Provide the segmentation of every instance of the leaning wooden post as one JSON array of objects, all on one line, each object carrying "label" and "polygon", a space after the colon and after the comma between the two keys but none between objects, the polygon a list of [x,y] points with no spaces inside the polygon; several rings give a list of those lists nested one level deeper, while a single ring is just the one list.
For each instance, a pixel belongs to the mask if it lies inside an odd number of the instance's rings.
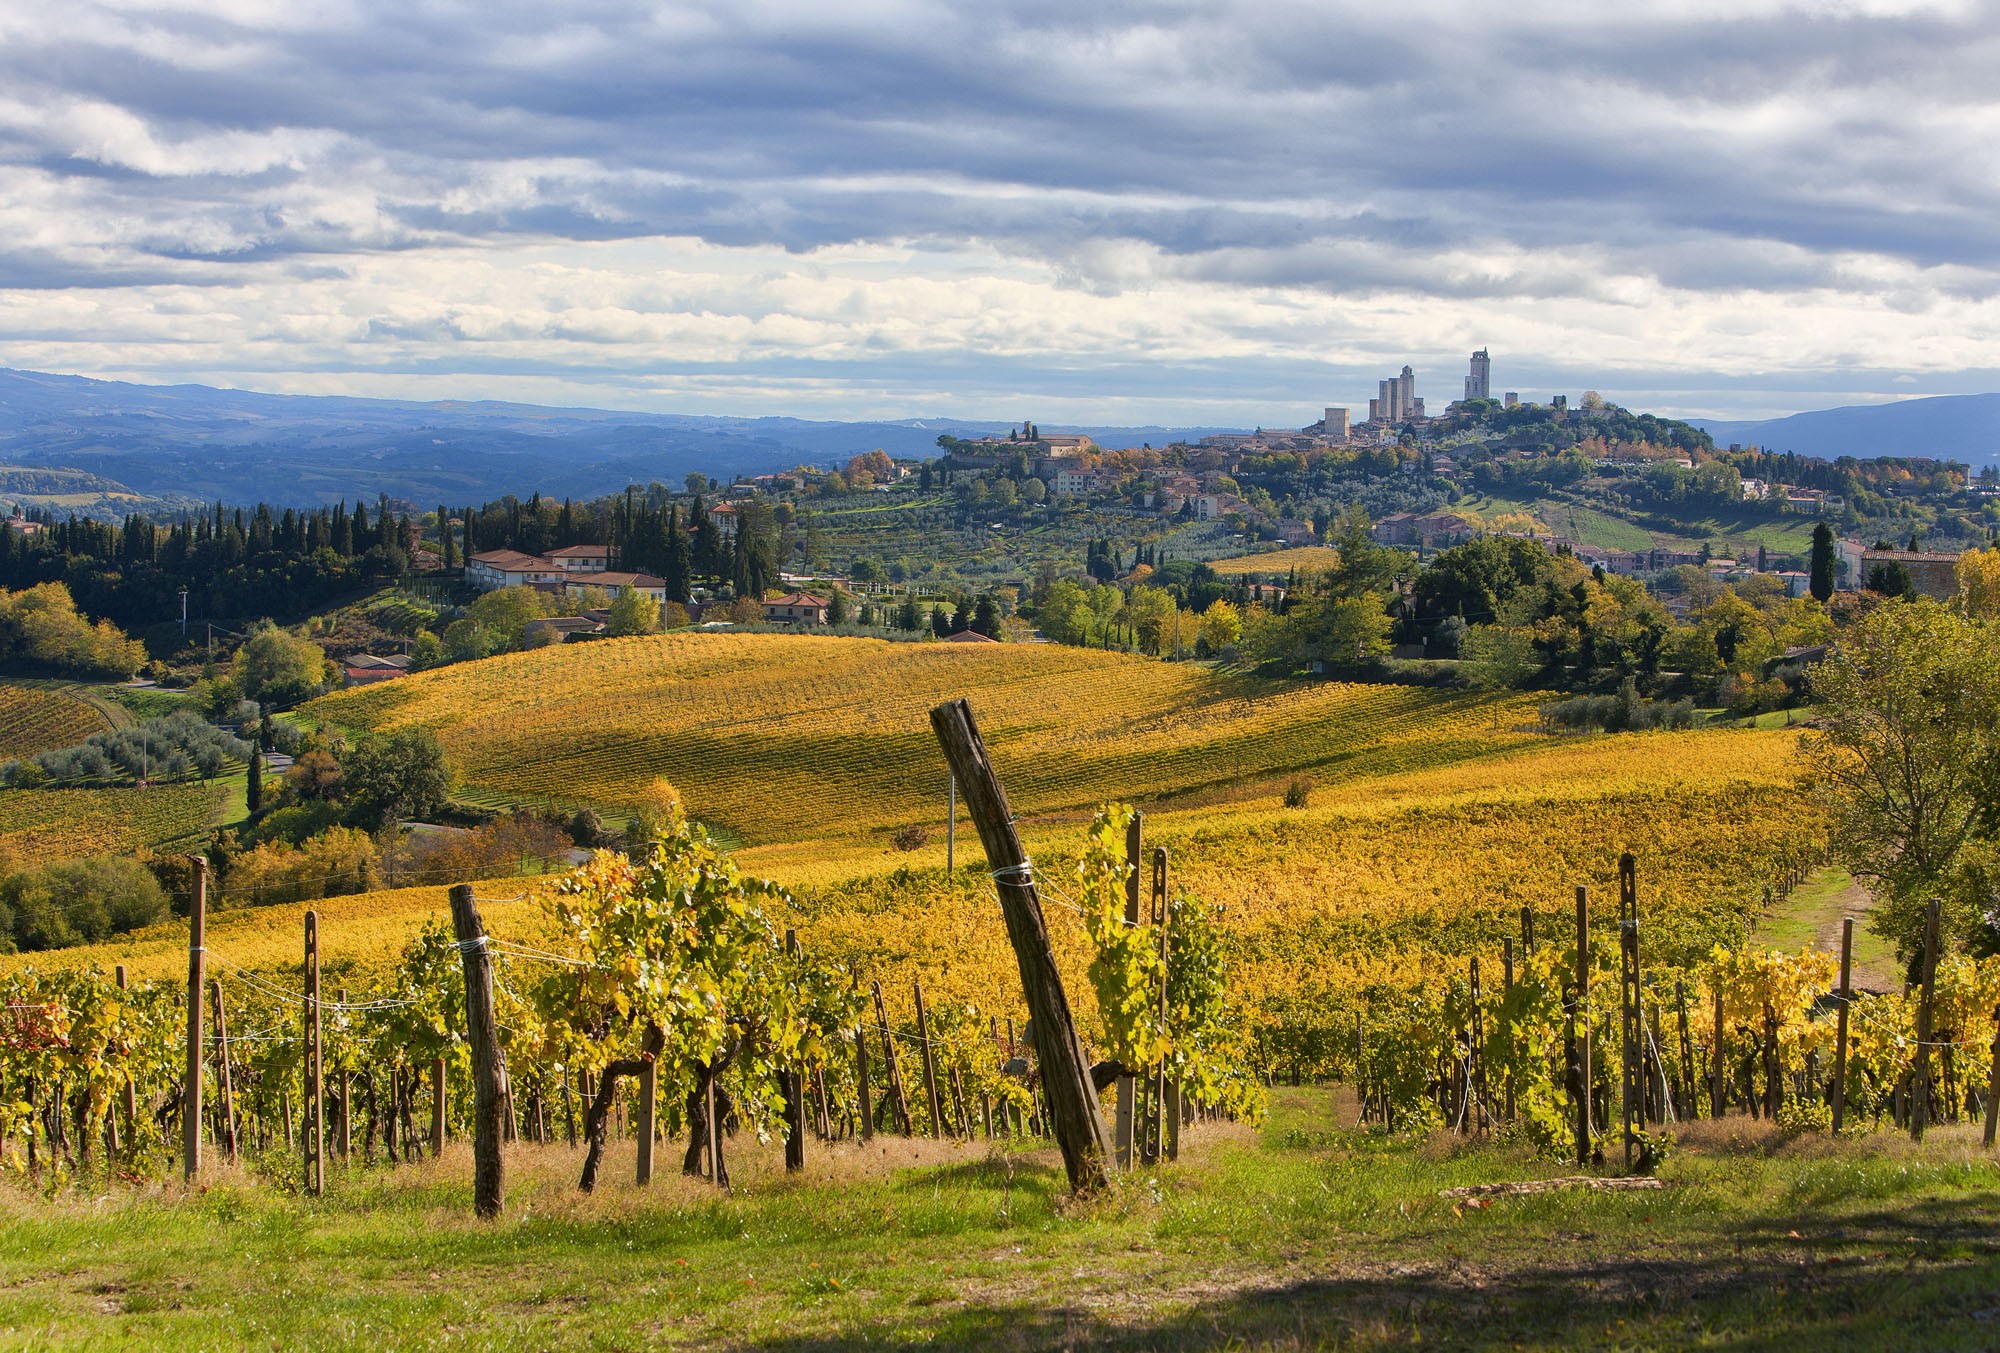
[{"label": "leaning wooden post", "polygon": [[305,1009],[304,1014],[304,1090],[306,1118],[303,1135],[306,1192],[314,1196],[322,1195],[324,1183],[323,1075],[319,999],[320,966],[316,910],[307,910],[304,920]]},{"label": "leaning wooden post", "polygon": [[979,832],[1018,962],[1031,1015],[1044,1088],[1072,1190],[1089,1191],[1109,1185],[1110,1145],[1087,1063],[1074,1023],[1033,880],[1032,865],[1021,846],[1005,793],[990,763],[968,702],[961,699],[940,705],[931,712],[933,727],[965,795],[969,812]]},{"label": "leaning wooden post", "polygon": [[211,1001],[214,1013],[221,1124],[220,1141],[228,1158],[234,1159],[238,1152],[238,1143],[234,1112],[233,1087],[229,1058],[225,1016],[220,978],[210,980]]},{"label": "leaning wooden post", "polygon": [[[137,1113],[135,1080],[128,1068],[124,1073],[121,1097],[124,1111],[126,1140],[136,1148]],[[115,966],[115,980],[117,988],[122,991],[128,989],[128,979],[125,965],[120,964]]]},{"label": "leaning wooden post", "polygon": [[[1134,1149],[1136,1081],[1131,1068],[1123,1068],[1115,1081],[1114,1151],[1117,1168],[1122,1171],[1130,1171],[1136,1158]],[[1143,815],[1134,811],[1127,825],[1126,840],[1126,901],[1124,919],[1126,926],[1136,926],[1139,920],[1140,869],[1143,841]]]},{"label": "leaning wooden post", "polygon": [[1992,1058],[1986,1095],[1983,1136],[1983,1146],[1989,1150],[1994,1147],[1996,1138],[1996,1127],[2000,1127],[2000,1007],[1995,1007],[1994,1016],[1996,1030],[1992,1045]]},{"label": "leaning wooden post", "polygon": [[879,982],[871,982],[871,990],[884,1045],[886,1069],[892,1106],[900,1119],[902,1136],[913,1135],[912,1119],[908,1109],[906,1089],[903,1083],[894,1037],[887,1022],[886,1009]]},{"label": "leaning wooden post", "polygon": [[1921,975],[1921,988],[1917,1020],[1917,1044],[1915,1073],[1913,1077],[1910,1127],[1911,1139],[1921,1141],[1927,1124],[1930,1093],[1930,1063],[1929,1050],[1933,1032],[1933,1003],[1937,955],[1939,944],[1940,904],[1934,897],[1927,905]]},{"label": "leaning wooden post", "polygon": [[201,1161],[201,1123],[203,1108],[202,1071],[202,1006],[204,982],[205,937],[205,908],[207,884],[207,860],[199,854],[190,857],[192,866],[186,1032],[182,1118],[182,1146],[184,1178],[191,1183],[199,1173]]},{"label": "leaning wooden post", "polygon": [[454,929],[464,968],[469,1045],[474,1086],[474,1194],[476,1215],[485,1218],[498,1217],[503,1207],[503,1165],[500,1121],[505,1099],[506,1065],[493,1010],[494,985],[491,958],[471,885],[454,885],[449,893]]},{"label": "leaning wooden post", "polygon": [[[1852,1000],[1851,979],[1851,953],[1853,922],[1852,916],[1843,918],[1837,1008],[1836,1048],[1831,1103],[1831,1131],[1837,1135],[1842,1131],[1844,1122],[1846,1070],[1848,1047],[1850,1005]],[[1988,1122],[1992,1122],[1992,1107],[1989,1101]]]},{"label": "leaning wooden post", "polygon": [[[1168,1080],[1165,1057],[1154,1068],[1146,1135],[1148,1164],[1157,1163],[1163,1154],[1169,1159],[1177,1158],[1177,1132],[1169,1133],[1168,1120],[1178,1118],[1178,1087]],[[1170,920],[1167,888],[1169,857],[1164,846],[1154,849],[1150,913],[1152,921],[1159,929],[1159,949],[1161,976],[1157,1015],[1162,1035],[1166,1033],[1170,1016],[1169,1000]]]},{"label": "leaning wooden post", "polygon": [[935,1062],[928,1024],[927,1014],[920,983],[913,981],[913,988],[930,1123],[930,1135],[935,1138],[944,1136],[943,1123]]}]

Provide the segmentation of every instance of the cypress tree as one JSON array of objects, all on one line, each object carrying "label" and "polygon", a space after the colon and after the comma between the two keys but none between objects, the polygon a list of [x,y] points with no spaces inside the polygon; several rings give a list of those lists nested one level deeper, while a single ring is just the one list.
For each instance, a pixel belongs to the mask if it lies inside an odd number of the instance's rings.
[{"label": "cypress tree", "polygon": [[1823,603],[1829,600],[1834,591],[1835,573],[1835,558],[1833,534],[1830,527],[1823,521],[1814,527],[1810,557],[1809,590],[1813,598]]},{"label": "cypress tree", "polygon": [[249,813],[253,815],[261,811],[263,800],[263,755],[261,750],[253,750],[248,767],[247,792],[247,805]]}]

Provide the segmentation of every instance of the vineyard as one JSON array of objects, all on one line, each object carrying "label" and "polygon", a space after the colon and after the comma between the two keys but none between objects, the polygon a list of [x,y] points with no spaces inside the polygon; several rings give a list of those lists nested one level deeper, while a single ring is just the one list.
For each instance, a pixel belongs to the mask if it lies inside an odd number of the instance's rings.
[{"label": "vineyard", "polygon": [[692,634],[560,646],[454,667],[326,697],[307,707],[311,716],[355,730],[424,725],[438,732],[470,791],[620,809],[633,805],[662,777],[678,787],[693,815],[750,843],[867,836],[885,845],[899,828],[937,815],[945,780],[924,712],[950,695],[970,697],[1010,797],[1023,814],[1076,813],[1109,798],[1161,801],[1234,794],[1274,777],[1308,774],[1325,786],[1489,757],[1539,744],[1530,701],[1374,685],[1282,682],[1053,645],[963,647],[810,636]]},{"label": "vineyard", "polygon": [[194,848],[201,843],[221,808],[225,791],[220,786],[185,783],[136,788],[0,790],[0,847],[23,861],[42,863],[112,853],[129,854],[144,848]]},{"label": "vineyard", "polygon": [[115,725],[101,707],[58,688],[0,683],[0,761],[30,757],[39,752],[72,746]]},{"label": "vineyard", "polygon": [[1338,552],[1331,548],[1322,546],[1305,546],[1210,561],[1209,567],[1218,574],[1227,577],[1255,575],[1270,581],[1280,581],[1296,568],[1301,572],[1320,572],[1331,568],[1338,562]]}]

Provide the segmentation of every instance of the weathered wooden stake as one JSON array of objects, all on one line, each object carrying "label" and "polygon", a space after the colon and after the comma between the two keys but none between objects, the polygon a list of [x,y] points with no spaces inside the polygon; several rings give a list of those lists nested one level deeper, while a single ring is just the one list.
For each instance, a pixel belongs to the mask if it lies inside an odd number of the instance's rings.
[{"label": "weathered wooden stake", "polygon": [[874,1132],[873,1116],[874,1110],[864,1016],[864,1022],[855,1032],[856,1066],[856,1080],[860,1106],[859,1137],[864,1142],[872,1139]]},{"label": "weathered wooden stake", "polygon": [[227,1158],[235,1159],[239,1147],[234,1113],[233,1086],[229,1058],[225,1016],[220,978],[210,980],[211,1003],[214,1011],[221,1125],[220,1139]]},{"label": "weathered wooden stake", "polygon": [[933,728],[966,795],[969,811],[979,831],[1022,976],[1024,993],[1030,1009],[1044,1087],[1071,1188],[1081,1192],[1109,1185],[1110,1144],[1033,881],[1032,865],[1021,846],[1007,799],[988,758],[969,704],[959,699],[936,707],[931,713]]},{"label": "weathered wooden stake", "polygon": [[[136,1150],[137,1121],[136,1084],[128,1068],[123,1073],[121,1096],[126,1127],[126,1139],[132,1142]],[[126,965],[120,964],[115,966],[115,982],[119,990],[129,989]]]},{"label": "weathered wooden stake", "polygon": [[319,993],[320,973],[317,912],[309,909],[304,919],[305,1010],[304,1015],[304,1120],[302,1124],[306,1191],[313,1196],[322,1195],[324,1187],[324,1132],[323,1071]]},{"label": "weathered wooden stake", "polygon": [[1643,1127],[1644,1105],[1644,1030],[1641,1011],[1642,996],[1636,889],[1636,860],[1628,851],[1619,860],[1621,984],[1621,1098],[1625,1168],[1631,1168],[1636,1139],[1635,1113]]},{"label": "weathered wooden stake", "polygon": [[[504,1205],[504,1179],[500,1121],[509,1080],[493,1009],[494,986],[492,960],[471,885],[454,885],[448,895],[464,973],[468,1025],[467,1032],[474,1088],[473,1132],[475,1213],[482,1218],[498,1217]],[[442,1103],[441,1074],[436,1085]],[[441,1073],[442,1060],[435,1067]]]},{"label": "weathered wooden stake", "polygon": [[1983,1146],[1989,1150],[1994,1147],[1996,1138],[1996,1127],[2000,1127],[2000,1007],[1995,1007],[1994,1016],[1996,1030],[1991,1049],[1992,1058],[1988,1084],[1986,1090],[1983,1133]]},{"label": "weathered wooden stake", "polygon": [[[805,1164],[805,1108],[802,1076],[798,1067],[790,1066],[780,1071],[780,1084],[783,1095],[787,1133],[785,1147],[785,1165],[788,1172],[802,1171]],[[795,929],[787,928],[784,938],[786,952],[795,958],[800,955],[801,949]]]},{"label": "weathered wooden stake", "polygon": [[[1852,1000],[1851,977],[1851,955],[1853,920],[1852,916],[1843,918],[1837,1006],[1836,1046],[1833,1083],[1831,1096],[1832,1132],[1837,1135],[1842,1131],[1844,1124],[1846,1071],[1848,1050],[1850,1005]],[[1990,1103],[1987,1120],[1992,1121]]]},{"label": "weathered wooden stake", "polygon": [[885,1050],[885,1060],[892,1105],[900,1120],[902,1136],[913,1136],[913,1121],[909,1111],[895,1039],[888,1024],[879,982],[873,982],[871,988]]},{"label": "weathered wooden stake", "polygon": [[641,1187],[649,1185],[654,1164],[654,1123],[656,1111],[656,1059],[642,1053],[640,1070],[637,1080],[638,1108],[636,1175],[636,1183]]},{"label": "weathered wooden stake", "polygon": [[1579,1090],[1577,1098],[1577,1130],[1579,1163],[1585,1163],[1593,1137],[1592,1104],[1594,1085],[1591,1051],[1589,924],[1587,887],[1579,885],[1575,890],[1576,932],[1575,975],[1575,1003],[1579,1027],[1577,1035]]},{"label": "weathered wooden stake", "polygon": [[430,1071],[432,1095],[432,1116],[430,1136],[430,1149],[434,1157],[441,1156],[447,1133],[447,1092],[446,1061],[441,1055],[433,1059]]},{"label": "weathered wooden stake", "polygon": [[[1119,1171],[1129,1171],[1134,1164],[1135,1102],[1136,1081],[1131,1068],[1120,1071],[1115,1083],[1114,1158]],[[1127,825],[1126,844],[1126,902],[1124,919],[1127,926],[1135,926],[1139,920],[1140,866],[1143,842],[1143,815],[1135,811]]]},{"label": "weathered wooden stake", "polygon": [[1930,1045],[1933,1034],[1933,1004],[1936,965],[1939,945],[1940,904],[1934,897],[1927,905],[1921,975],[1921,988],[1917,1020],[1917,1050],[1910,1116],[1910,1132],[1913,1140],[1921,1141],[1929,1118],[1930,1080]]},{"label": "weathered wooden stake", "polygon": [[926,1010],[920,983],[913,982],[913,986],[928,1109],[930,1117],[930,1135],[935,1138],[944,1136],[943,1121],[936,1069]]},{"label": "weathered wooden stake", "polygon": [[207,860],[199,854],[190,857],[192,867],[185,1060],[182,1114],[182,1146],[184,1179],[191,1183],[198,1175],[201,1163],[201,1124],[203,1108],[202,1066],[202,1012],[205,948],[205,908],[207,884]]},{"label": "weathered wooden stake", "polygon": [[1722,989],[1718,980],[1712,993],[1714,1024],[1713,1032],[1711,1101],[1710,1116],[1715,1119],[1723,1118],[1726,1110],[1726,1030]]}]

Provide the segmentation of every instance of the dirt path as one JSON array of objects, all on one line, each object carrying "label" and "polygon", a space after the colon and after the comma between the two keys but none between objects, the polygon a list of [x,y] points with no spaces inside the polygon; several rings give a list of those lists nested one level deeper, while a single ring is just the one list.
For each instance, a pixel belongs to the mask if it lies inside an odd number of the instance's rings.
[{"label": "dirt path", "polygon": [[1890,946],[1867,928],[1874,905],[1873,895],[1845,870],[1830,865],[1814,872],[1786,899],[1770,908],[1759,920],[1753,935],[1758,943],[1793,952],[1808,946],[1835,955],[1839,953],[1843,919],[1854,919],[1852,984],[1863,990],[1900,990],[1901,974]]}]

